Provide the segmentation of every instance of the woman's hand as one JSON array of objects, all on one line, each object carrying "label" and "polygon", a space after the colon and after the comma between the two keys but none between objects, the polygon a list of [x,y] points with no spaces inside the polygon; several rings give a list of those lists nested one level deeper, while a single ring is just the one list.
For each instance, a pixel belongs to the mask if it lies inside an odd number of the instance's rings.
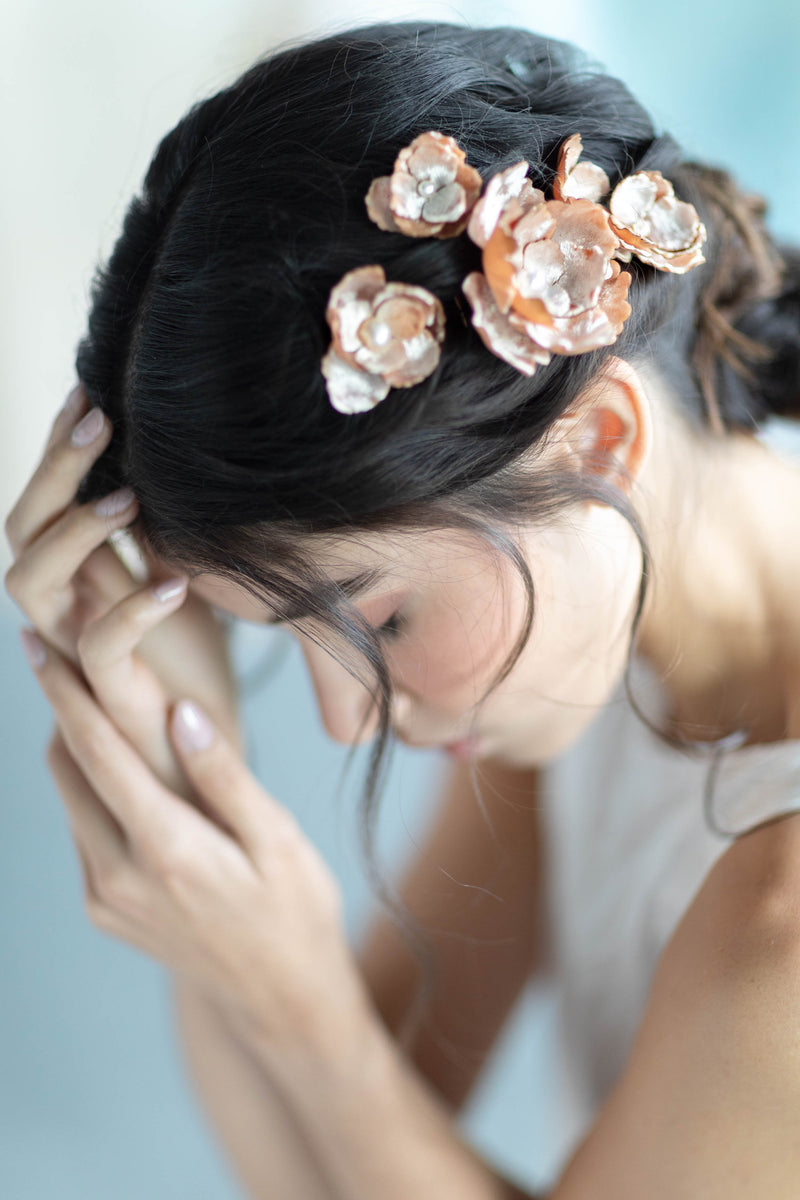
[{"label": "woman's hand", "polygon": [[[23,642],[41,685],[54,710],[64,741],[52,743],[47,759],[65,803],[86,870],[88,915],[98,928],[123,939],[196,982],[242,1020],[262,1047],[335,1054],[355,1037],[366,1012],[363,987],[342,930],[340,889],[328,868],[290,814],[261,787],[230,744],[195,706],[180,703],[172,714],[170,732],[178,757],[204,811],[163,785],[97,703],[79,672],[59,651],[24,629]],[[156,601],[146,591],[133,596],[117,614],[120,629],[152,627],[162,616]]]},{"label": "woman's hand", "polygon": [[78,386],[55,419],[41,462],[6,520],[6,532],[15,560],[5,579],[7,591],[44,638],[90,677],[94,694],[106,712],[165,784],[187,796],[191,791],[166,737],[167,704],[182,695],[194,697],[203,705],[234,745],[243,745],[238,725],[237,696],[224,630],[205,602],[190,594],[180,607],[180,592],[167,602],[162,615],[168,616],[143,638],[131,608],[121,609],[121,620],[112,614],[138,592],[138,585],[106,540],[111,532],[133,521],[137,511],[136,499],[111,518],[92,505],[78,506],[74,498],[80,480],[107,447],[112,426],[99,410],[95,418],[97,434],[89,443],[75,445],[71,439],[88,406],[84,389]]}]

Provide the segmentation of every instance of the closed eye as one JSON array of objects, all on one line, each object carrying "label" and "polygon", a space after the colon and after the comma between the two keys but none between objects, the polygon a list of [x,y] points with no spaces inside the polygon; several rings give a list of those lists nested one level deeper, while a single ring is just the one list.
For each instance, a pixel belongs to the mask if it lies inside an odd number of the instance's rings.
[{"label": "closed eye", "polygon": [[393,614],[381,625],[375,628],[376,634],[383,640],[394,640],[400,636],[406,624],[406,618],[399,610]]}]

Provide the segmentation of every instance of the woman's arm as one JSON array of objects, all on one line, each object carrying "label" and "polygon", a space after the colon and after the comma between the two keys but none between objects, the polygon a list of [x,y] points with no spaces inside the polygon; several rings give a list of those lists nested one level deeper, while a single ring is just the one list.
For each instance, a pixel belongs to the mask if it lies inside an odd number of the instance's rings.
[{"label": "woman's arm", "polygon": [[800,814],[758,828],[735,841],[714,865],[662,953],[652,983],[647,1008],[624,1073],[561,1178],[553,1200],[708,1200],[797,1199],[800,1189]]},{"label": "woman's arm", "polygon": [[[800,1175],[800,882],[800,818],[800,814],[752,832],[732,846],[709,874],[666,947],[655,975],[648,1007],[623,1076],[550,1196],[550,1200],[747,1200],[797,1200]],[[286,1054],[276,1045],[251,1043],[304,1132],[338,1200],[429,1200],[488,1200],[514,1193],[458,1140],[443,1108],[373,1023],[361,1021],[362,1037],[314,1054]]]},{"label": "woman's arm", "polygon": [[[421,850],[404,876],[401,893],[415,916],[429,929],[441,930],[434,939],[440,968],[428,1018],[408,1048],[409,1072],[436,1092],[436,1099],[456,1111],[464,1103],[498,1034],[528,975],[538,965],[541,886],[540,838],[535,774],[484,763],[479,774],[488,827],[465,765],[451,767],[436,816]],[[250,1197],[291,1197],[295,1200],[322,1200],[335,1195],[317,1167],[309,1145],[270,1078],[222,1010],[185,979],[175,977],[175,1002],[183,1049],[204,1108]],[[372,926],[359,957],[366,985],[386,1030],[395,1033],[409,1010],[418,977],[418,963],[391,923],[382,917]],[[513,1200],[525,1194],[504,1182],[497,1195]],[[470,935],[446,938],[445,931]],[[441,1048],[458,1047],[458,1056]]]}]

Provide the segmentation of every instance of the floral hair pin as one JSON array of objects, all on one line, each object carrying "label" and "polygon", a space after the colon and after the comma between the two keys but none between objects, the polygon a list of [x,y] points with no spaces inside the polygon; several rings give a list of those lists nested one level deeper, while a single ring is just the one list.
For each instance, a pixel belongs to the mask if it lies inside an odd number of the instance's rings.
[{"label": "floral hair pin", "polygon": [[[706,231],[693,205],[677,200],[672,185],[657,171],[641,171],[626,177],[612,191],[605,170],[582,160],[581,135],[573,134],[561,146],[551,200],[531,184],[524,159],[494,176],[486,186],[454,139],[429,130],[398,153],[392,175],[375,179],[365,198],[368,215],[382,230],[418,237],[448,238],[464,233],[482,250],[482,270],[469,273],[461,287],[471,305],[473,326],[489,350],[529,377],[555,355],[578,355],[615,342],[632,310],[626,298],[632,277],[620,267],[634,256],[655,269],[681,274],[704,262]],[[382,268],[372,265],[351,270],[332,290],[326,312],[333,339],[321,365],[332,406],[343,413],[363,412],[382,401],[392,387],[408,387],[430,376],[438,364],[444,332],[444,313],[440,300],[424,288],[404,283],[387,283]]]}]

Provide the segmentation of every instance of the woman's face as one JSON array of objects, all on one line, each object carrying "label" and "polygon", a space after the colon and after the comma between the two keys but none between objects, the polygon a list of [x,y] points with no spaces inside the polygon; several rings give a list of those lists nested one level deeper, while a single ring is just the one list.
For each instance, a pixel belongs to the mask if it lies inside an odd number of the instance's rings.
[{"label": "woman's face", "polygon": [[[526,597],[516,569],[499,554],[496,558],[477,540],[451,530],[364,535],[348,540],[321,539],[314,558],[338,582],[368,568],[379,568],[383,580],[353,602],[373,627],[388,626],[380,636],[394,688],[394,729],[400,740],[412,746],[441,747],[467,739],[474,708],[511,651],[524,619]],[[549,524],[526,532],[523,545],[534,583],[535,605],[531,636],[511,673],[484,701],[475,717],[474,758],[494,758],[519,767],[539,765],[560,752],[579,735],[612,693],[623,673],[640,580],[641,556],[636,536],[618,512],[598,504],[583,504]],[[377,718],[366,689],[312,637],[311,623],[291,625],[306,658],[325,729],[334,740],[354,743],[367,710],[370,715],[359,740],[373,735]],[[193,579],[189,589],[215,606],[249,621],[270,621],[273,615],[244,589],[206,573]]]}]

